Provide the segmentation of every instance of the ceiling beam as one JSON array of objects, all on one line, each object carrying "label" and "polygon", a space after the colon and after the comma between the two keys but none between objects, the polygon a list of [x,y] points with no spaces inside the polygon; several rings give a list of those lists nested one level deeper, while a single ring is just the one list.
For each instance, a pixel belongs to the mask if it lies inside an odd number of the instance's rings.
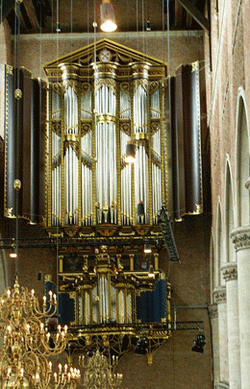
[{"label": "ceiling beam", "polygon": [[202,28],[208,32],[210,32],[210,24],[208,19],[197,9],[192,0],[177,0],[181,5],[196,21]]},{"label": "ceiling beam", "polygon": [[179,0],[175,0],[175,25],[179,27],[181,27],[182,21],[182,8],[179,2],[177,1]]},{"label": "ceiling beam", "polygon": [[23,3],[25,7],[30,23],[32,27],[32,29],[36,30],[40,27],[38,19],[36,15],[35,8],[34,10],[33,2],[30,0],[23,0]]},{"label": "ceiling beam", "polygon": [[[0,7],[1,13],[3,20],[8,16],[9,12],[13,9],[15,4],[15,0],[3,0],[5,1],[1,2]],[[2,11],[1,9],[2,6]]]}]

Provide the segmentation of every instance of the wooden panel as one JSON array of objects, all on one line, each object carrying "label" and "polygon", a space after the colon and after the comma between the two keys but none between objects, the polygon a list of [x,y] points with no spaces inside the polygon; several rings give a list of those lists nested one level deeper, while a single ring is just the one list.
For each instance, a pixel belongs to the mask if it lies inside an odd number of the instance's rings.
[{"label": "wooden panel", "polygon": [[22,187],[21,191],[22,197],[22,201],[21,208],[19,214],[25,218],[30,219],[30,199],[31,177],[30,165],[31,155],[31,139],[30,135],[31,131],[31,90],[32,86],[31,73],[23,68],[20,70],[21,88],[23,95],[22,99],[20,101],[20,109],[17,113],[19,118],[20,124],[19,143],[20,141],[19,154],[19,166],[21,175]]},{"label": "wooden panel", "polygon": [[9,217],[13,217],[16,213],[15,208],[15,196],[14,192],[13,183],[16,177],[16,168],[15,170],[16,162],[15,156],[16,154],[16,134],[15,117],[15,113],[14,86],[14,71],[12,67],[6,64],[5,69],[5,165],[5,191],[4,200],[5,216]]},{"label": "wooden panel", "polygon": [[186,200],[185,172],[184,145],[184,132],[185,130],[184,115],[183,113],[185,106],[183,99],[183,93],[184,95],[183,87],[184,89],[182,74],[182,67],[177,69],[176,76],[176,83],[175,106],[175,112],[176,122],[175,126],[176,146],[176,150],[173,150],[173,155],[176,151],[176,191],[175,196],[177,196],[175,207],[175,217],[177,220],[181,220],[181,215],[185,214],[186,208]]},{"label": "wooden panel", "polygon": [[199,78],[198,63],[182,66],[178,69],[176,79],[176,127],[177,131],[176,140],[176,165],[178,165],[176,176],[179,181],[176,185],[177,193],[179,189],[180,205],[180,216],[186,214],[198,214],[203,211],[202,196],[202,177],[201,156],[200,133],[200,107],[199,84]]}]

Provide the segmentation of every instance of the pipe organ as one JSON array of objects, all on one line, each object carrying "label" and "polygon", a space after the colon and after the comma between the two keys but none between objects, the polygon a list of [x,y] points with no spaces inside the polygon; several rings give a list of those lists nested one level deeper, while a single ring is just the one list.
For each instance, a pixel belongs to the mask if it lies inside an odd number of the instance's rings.
[{"label": "pipe organ", "polygon": [[[49,82],[47,86],[48,94],[46,99],[46,83],[32,78],[31,73],[22,68],[18,72],[8,65],[1,69],[5,82],[5,217],[16,217],[16,196],[13,186],[14,177],[18,177],[27,184],[19,193],[19,217],[24,217],[32,223],[42,223],[50,235],[58,232],[60,227],[60,234],[84,234],[96,231],[105,234],[157,230],[159,219],[158,213],[163,203],[172,219],[179,220],[187,214],[198,214],[203,212],[202,179],[201,120],[200,105],[199,62],[179,67],[175,76],[168,78],[166,64],[158,60],[108,40],[104,39],[43,66]],[[125,162],[126,146],[130,141],[136,148],[135,164]],[[16,89],[17,78],[20,82],[20,95]],[[47,136],[44,116],[47,112]]]},{"label": "pipe organ", "polygon": [[[97,49],[97,61],[90,63],[94,58],[93,45],[90,52],[88,47],[87,61],[82,52],[78,59],[68,62],[68,58],[61,58],[60,65],[56,67],[52,64],[46,65],[45,70],[50,81],[49,96],[49,151],[47,228],[52,231],[56,227],[81,231],[83,228],[105,225],[133,227],[139,225],[153,226],[158,224],[157,214],[166,198],[166,179],[164,162],[166,155],[163,119],[164,111],[164,82],[166,75],[166,64],[150,58],[146,60],[134,52],[132,56],[121,55],[115,47],[109,48],[111,61],[103,62],[100,55],[104,48]],[[125,162],[126,146],[130,140],[136,145],[136,162],[132,165]],[[143,204],[143,214],[138,213],[138,204]]]},{"label": "pipe organ", "polygon": [[[178,70],[176,78],[167,78],[167,65],[161,61],[106,39],[102,40],[43,65],[48,81],[46,98],[44,81],[32,80],[25,70],[21,69],[21,88],[31,104],[24,104],[13,99],[15,85],[13,68],[6,67],[5,82],[6,105],[5,170],[5,217],[17,217],[13,180],[17,170],[22,181],[28,183],[28,191],[24,184],[19,194],[21,216],[26,217],[32,223],[42,223],[49,236],[66,238],[66,244],[59,247],[58,282],[60,315],[62,322],[79,327],[86,345],[93,336],[93,327],[99,343],[98,326],[102,329],[103,344],[107,342],[106,338],[123,328],[123,333],[138,336],[146,331],[144,325],[149,319],[154,322],[170,322],[170,287],[159,267],[160,251],[172,235],[161,220],[159,211],[164,208],[172,218],[179,220],[186,214],[197,214],[202,212],[201,138],[198,64],[187,65]],[[164,324],[158,328],[150,327],[150,340],[156,339],[169,337],[171,328]],[[126,162],[127,144],[135,146],[135,163]],[[20,119],[18,137],[13,124],[17,122],[16,108],[19,103],[25,116]],[[152,254],[144,254],[142,248],[145,241],[151,244]],[[14,151],[18,149],[17,144],[21,145],[20,159],[16,158]],[[114,325],[113,329],[103,329],[104,324]],[[29,163],[23,156],[28,149]],[[45,126],[45,112],[47,112],[47,134]],[[150,305],[151,312],[145,312]]]}]

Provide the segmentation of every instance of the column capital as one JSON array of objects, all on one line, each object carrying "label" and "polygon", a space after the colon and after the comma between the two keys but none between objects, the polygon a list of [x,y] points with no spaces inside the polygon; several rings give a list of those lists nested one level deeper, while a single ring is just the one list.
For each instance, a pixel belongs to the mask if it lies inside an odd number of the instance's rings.
[{"label": "column capital", "polygon": [[215,304],[226,303],[226,286],[221,286],[219,287],[214,289],[213,294],[213,300]]},{"label": "column capital", "polygon": [[250,177],[246,180],[245,184],[245,188],[250,191]]},{"label": "column capital", "polygon": [[236,251],[244,249],[250,249],[250,226],[247,226],[243,227],[239,227],[231,232],[230,236],[234,245],[234,247]]},{"label": "column capital", "polygon": [[221,267],[222,274],[225,281],[230,281],[237,280],[238,276],[237,271],[237,264],[236,262],[232,263],[233,262],[229,262],[225,264]]},{"label": "column capital", "polygon": [[218,318],[218,306],[217,304],[213,304],[208,307],[210,316],[211,320],[212,319]]}]

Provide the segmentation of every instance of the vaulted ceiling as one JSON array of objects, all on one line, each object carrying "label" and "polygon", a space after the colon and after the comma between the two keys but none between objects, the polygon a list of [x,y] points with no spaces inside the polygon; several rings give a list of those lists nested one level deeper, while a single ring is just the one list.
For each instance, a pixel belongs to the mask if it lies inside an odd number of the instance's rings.
[{"label": "vaulted ceiling", "polygon": [[[209,31],[209,0],[112,0],[115,12],[119,32],[141,31],[145,31],[147,21],[150,21],[150,27],[152,31],[159,31],[166,30],[168,26],[167,12],[169,8],[169,25],[171,30],[191,30],[204,29]],[[56,22],[60,23],[61,32],[93,32],[92,24],[94,20],[98,21],[100,17],[99,13],[101,0],[24,0],[20,5],[20,12],[17,14],[20,21],[20,33],[44,33],[55,32],[56,28]],[[6,18],[11,28],[13,35],[15,32],[15,22],[17,16],[15,6],[16,0],[0,0],[2,20]]]}]

